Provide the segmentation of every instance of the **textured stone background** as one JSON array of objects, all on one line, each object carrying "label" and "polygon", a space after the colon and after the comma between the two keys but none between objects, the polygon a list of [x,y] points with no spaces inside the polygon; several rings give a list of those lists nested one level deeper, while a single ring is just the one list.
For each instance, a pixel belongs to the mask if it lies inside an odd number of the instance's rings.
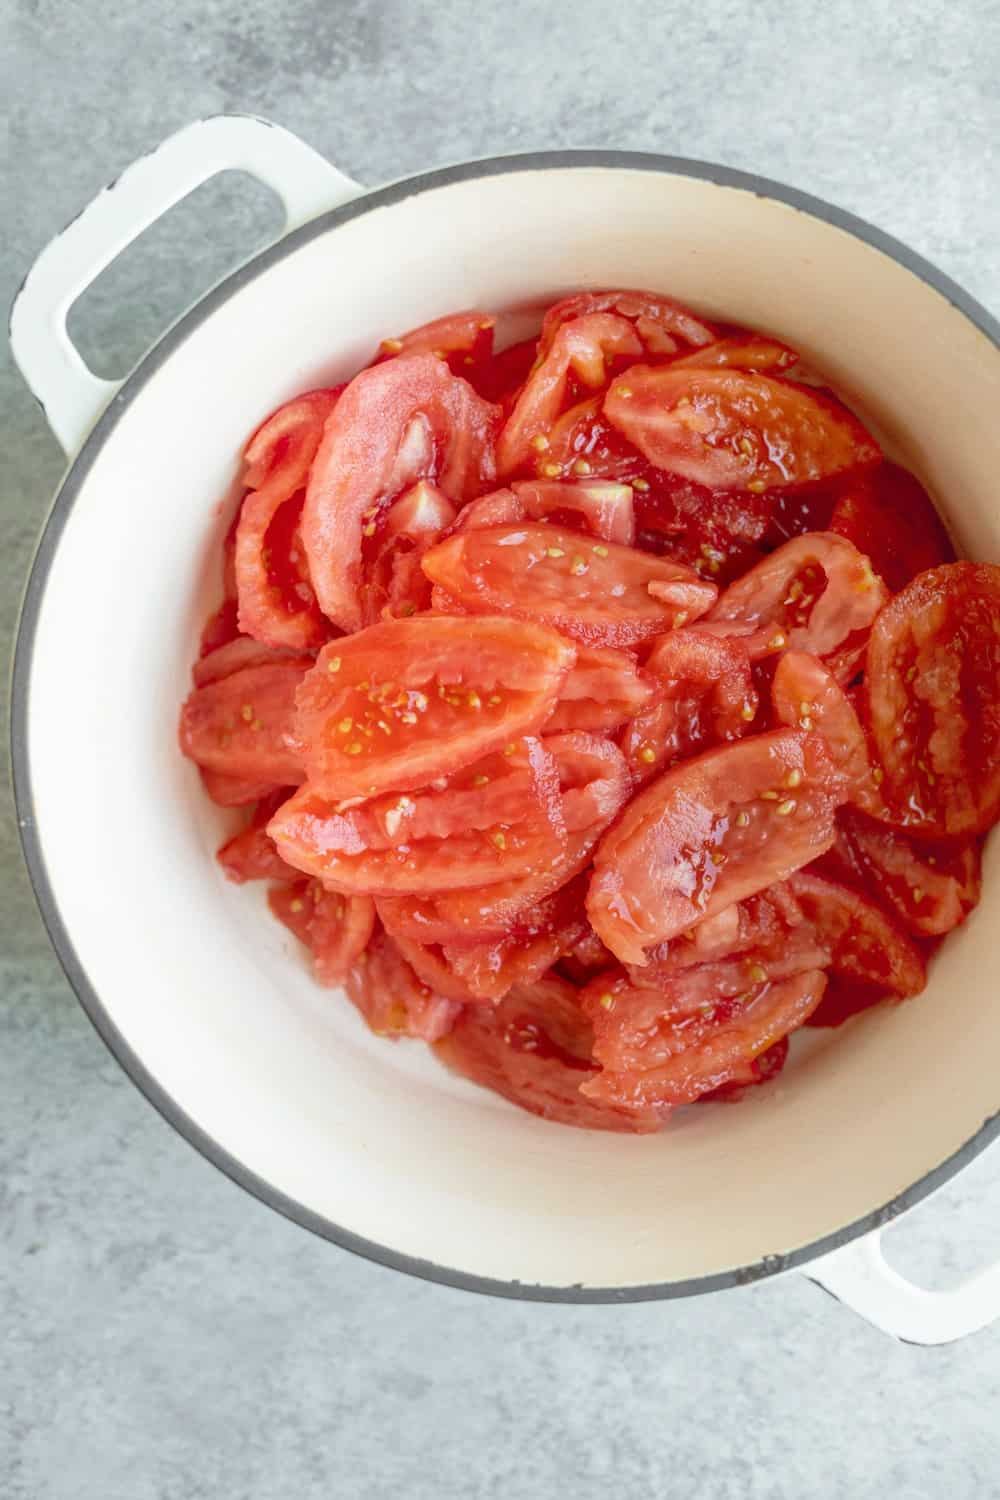
[{"label": "textured stone background", "polygon": [[[104,1053],[61,977],[36,918],[5,805],[0,856],[0,1490],[6,1500],[303,1500],[313,1497],[543,1497],[556,1491],[631,1500],[663,1495],[733,1500],[874,1500],[892,1489],[909,1500],[982,1500],[1000,1493],[1000,1326],[954,1347],[928,1352],[891,1344],[800,1277],[677,1305],[568,1309],[488,1301],[407,1280],[319,1243],[243,1195],[170,1132]],[[576,4],[358,3],[354,0],[3,1],[0,5],[0,81],[9,119],[0,274],[6,304],[32,257],[107,179],[184,122],[227,108],[265,114],[286,125],[370,185],[448,160],[549,145],[615,145],[718,159],[795,183],[874,220],[936,261],[995,311],[1000,310],[998,183],[1000,12],[992,0],[760,5],[721,0],[642,7]],[[277,225],[268,195],[234,178],[207,186],[123,259],[75,309],[71,328],[97,369],[121,374],[169,320]],[[994,1151],[888,1235],[895,1262],[930,1284],[943,1286],[1000,1251],[1000,1158]],[[10,634],[35,533],[63,463],[9,360],[2,367],[2,630]]]}]

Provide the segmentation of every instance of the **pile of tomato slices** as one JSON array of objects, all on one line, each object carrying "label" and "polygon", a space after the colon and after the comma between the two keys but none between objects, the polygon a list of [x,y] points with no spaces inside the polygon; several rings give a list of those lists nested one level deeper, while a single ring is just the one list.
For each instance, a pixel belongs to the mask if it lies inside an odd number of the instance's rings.
[{"label": "pile of tomato slices", "polygon": [[797,1027],[834,1025],[881,1000],[904,1001],[922,991],[933,949],[978,903],[981,840],[1000,815],[1000,567],[959,560],[921,483],[886,457],[859,417],[777,338],[707,321],[663,295],[624,290],[573,294],[545,311],[538,338],[494,353],[494,317],[465,311],[385,341],[351,382],[291,398],[253,433],[244,452],[244,495],[223,547],[224,601],[206,625],[179,736],[215,803],[251,812],[217,857],[232,881],[267,880],[271,910],[310,951],[318,982],[340,987],[379,1036],[423,1038],[448,1066],[539,1116],[584,1128],[654,1132],[682,1105],[737,1097],[779,1075]]}]

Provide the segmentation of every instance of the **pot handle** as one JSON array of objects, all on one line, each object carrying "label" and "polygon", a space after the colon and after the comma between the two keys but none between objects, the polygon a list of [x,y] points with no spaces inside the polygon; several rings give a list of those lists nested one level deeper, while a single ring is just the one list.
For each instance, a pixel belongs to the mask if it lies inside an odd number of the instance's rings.
[{"label": "pot handle", "polygon": [[874,1326],[904,1342],[926,1346],[950,1343],[982,1329],[1000,1317],[1000,1261],[953,1289],[932,1292],[910,1283],[885,1261],[881,1244],[881,1231],[876,1231],[808,1265],[806,1275]]},{"label": "pot handle", "polygon": [[14,301],[10,319],[11,347],[24,379],[42,407],[52,431],[69,457],[73,456],[122,383],[98,378],[86,365],[67,334],[66,317],[74,301],[116,256],[167,210],[212,176],[229,169],[243,170],[273,190],[282,201],[286,214],[285,232],[358,195],[363,190],[295,135],[261,118],[236,114],[209,117],[183,128],[149,154],[138,159],[102,191],[42,251],[28,273]]}]

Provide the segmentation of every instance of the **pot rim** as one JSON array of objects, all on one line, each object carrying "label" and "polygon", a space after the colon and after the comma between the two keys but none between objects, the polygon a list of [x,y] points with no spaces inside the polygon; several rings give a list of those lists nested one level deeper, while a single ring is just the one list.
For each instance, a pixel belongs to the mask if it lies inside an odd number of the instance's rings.
[{"label": "pot rim", "polygon": [[39,911],[61,967],[91,1023],[126,1074],[164,1118],[198,1152],[240,1187],[296,1224],[362,1258],[426,1281],[484,1294],[538,1302],[609,1304],[680,1298],[750,1283],[811,1262],[886,1224],[943,1185],[1000,1135],[1000,1110],[990,1116],[960,1148],[891,1201],[830,1234],[787,1253],[770,1254],[749,1265],[678,1281],[614,1287],[544,1285],[478,1276],[401,1253],[356,1234],[305,1207],[250,1170],[188,1116],[135,1053],[111,1019],[90,982],[63,921],[45,863],[36,823],[27,741],[29,689],[41,603],[64,526],[97,455],[130,404],[185,339],[226,300],[278,262],[319,236],[368,212],[453,183],[529,171],[590,167],[657,172],[696,179],[774,200],[854,236],[884,254],[943,296],[1000,351],[1000,322],[959,285],[908,246],[856,216],[807,193],[755,174],[705,161],[644,152],[586,149],[542,151],[493,157],[432,170],[359,195],[287,234],[227,276],[169,328],[128,375],[70,464],[54,498],[33,557],[18,623],[11,689],[11,745],[12,775],[21,844]]}]

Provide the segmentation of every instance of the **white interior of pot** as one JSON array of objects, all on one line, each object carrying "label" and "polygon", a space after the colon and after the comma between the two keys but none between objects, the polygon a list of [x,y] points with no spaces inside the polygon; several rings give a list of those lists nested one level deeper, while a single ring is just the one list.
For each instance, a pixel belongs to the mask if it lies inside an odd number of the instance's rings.
[{"label": "white interior of pot", "polygon": [[935,492],[963,551],[1000,560],[995,412],[1000,408],[1000,354],[963,316],[910,272],[843,231],[749,192],[653,172],[574,168],[498,176],[448,185],[367,214],[311,241],[241,289],[188,336],[130,403],[83,482],[52,568],[37,630],[28,738],[39,831],[54,893],[84,970],[112,1020],[166,1093],[225,1150],[274,1187],[329,1221],[392,1250],[472,1275],[553,1285],[624,1286],[705,1276],[805,1246],[889,1201],[958,1149],[1000,1105],[1000,1024],[996,1012],[1000,871],[995,842],[987,860],[983,905],[936,959],[925,995],[816,1037],[778,1081],[738,1106],[696,1107],[660,1137],[639,1139],[586,1133],[542,1122],[446,1073],[421,1044],[390,1044],[371,1036],[343,997],[315,987],[293,939],[267,915],[261,889],[227,886],[212,857],[227,820],[205,800],[195,771],[176,751],[175,724],[201,622],[218,597],[218,546],[242,442],[261,417],[293,392],[352,373],[382,337],[459,307],[512,308],[579,286],[614,284],[663,289],[704,312],[774,331],[858,399]]}]

